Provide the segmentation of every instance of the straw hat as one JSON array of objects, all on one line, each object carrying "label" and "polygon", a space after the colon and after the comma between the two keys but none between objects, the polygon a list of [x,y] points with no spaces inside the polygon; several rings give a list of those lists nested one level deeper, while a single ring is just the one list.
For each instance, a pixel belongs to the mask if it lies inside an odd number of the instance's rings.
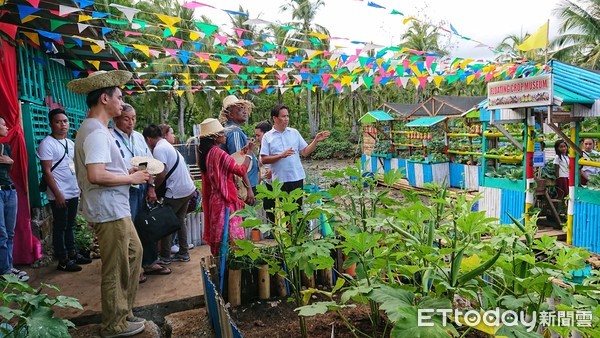
[{"label": "straw hat", "polygon": [[235,95],[229,95],[223,99],[223,104],[222,109],[219,115],[219,121],[224,124],[227,122],[227,113],[228,113],[227,109],[231,106],[236,105],[240,105],[247,109],[250,114],[251,110],[254,106],[252,102],[246,100],[242,100],[238,99]]},{"label": "straw hat", "polygon": [[225,129],[217,119],[213,118],[207,118],[201,123],[200,127],[201,131],[199,136],[197,137],[201,138],[206,137],[211,137],[217,135],[217,134],[225,131]]},{"label": "straw hat", "polygon": [[74,93],[83,94],[87,94],[96,90],[109,87],[119,87],[127,83],[132,77],[132,73],[124,70],[115,70],[111,71],[96,71],[85,78],[72,80],[67,84],[67,88]]},{"label": "straw hat", "polygon": [[161,173],[164,171],[165,167],[164,163],[163,163],[159,160],[149,157],[137,156],[132,158],[130,162],[134,167],[138,167],[140,163],[147,162],[147,166],[146,170],[147,170],[149,174],[156,175]]}]

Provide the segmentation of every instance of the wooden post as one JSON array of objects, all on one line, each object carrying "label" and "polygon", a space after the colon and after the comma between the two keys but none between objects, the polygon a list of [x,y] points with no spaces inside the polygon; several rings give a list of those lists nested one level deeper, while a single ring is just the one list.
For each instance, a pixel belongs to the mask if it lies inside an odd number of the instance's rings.
[{"label": "wooden post", "polygon": [[241,305],[241,276],[242,272],[241,269],[229,269],[228,280],[228,300],[231,306],[233,307]]},{"label": "wooden post", "polygon": [[270,276],[268,270],[268,265],[266,264],[260,266],[258,272],[258,291],[259,299],[263,300],[271,298],[270,297]]},{"label": "wooden post", "polygon": [[276,287],[277,293],[279,297],[283,297],[287,296],[287,292],[286,281],[284,277],[278,274],[275,275]]}]

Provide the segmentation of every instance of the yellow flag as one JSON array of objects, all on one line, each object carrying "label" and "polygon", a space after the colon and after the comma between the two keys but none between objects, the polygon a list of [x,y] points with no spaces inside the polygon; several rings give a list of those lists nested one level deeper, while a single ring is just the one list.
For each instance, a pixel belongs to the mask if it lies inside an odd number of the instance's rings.
[{"label": "yellow flag", "polygon": [[537,31],[532,34],[521,44],[517,46],[518,50],[527,51],[534,49],[545,48],[547,44],[548,40],[548,34],[549,24],[548,20],[545,24],[540,27]]}]

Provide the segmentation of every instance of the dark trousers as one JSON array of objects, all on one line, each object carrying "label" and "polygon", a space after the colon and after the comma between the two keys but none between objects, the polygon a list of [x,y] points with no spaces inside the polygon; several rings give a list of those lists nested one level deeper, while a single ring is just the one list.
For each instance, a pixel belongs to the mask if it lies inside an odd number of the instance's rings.
[{"label": "dark trousers", "polygon": [[[299,180],[290,182],[284,182],[282,186],[281,190],[285,192],[290,193],[298,188],[303,189],[303,179]],[[275,206],[275,201],[271,199],[265,198],[263,201],[263,206],[265,210],[267,210],[267,217],[270,222],[273,223],[275,222],[275,218],[273,213],[268,211],[268,210],[272,210]],[[296,202],[298,203],[298,209],[299,211],[302,207],[303,200],[301,196]],[[272,186],[266,183],[267,188],[272,191]]]},{"label": "dark trousers", "polygon": [[76,248],[74,237],[74,228],[75,226],[79,200],[78,197],[66,200],[66,208],[57,208],[55,201],[50,201],[52,213],[53,213],[53,237],[54,253],[56,257],[62,260],[67,258],[69,253],[75,252]]}]

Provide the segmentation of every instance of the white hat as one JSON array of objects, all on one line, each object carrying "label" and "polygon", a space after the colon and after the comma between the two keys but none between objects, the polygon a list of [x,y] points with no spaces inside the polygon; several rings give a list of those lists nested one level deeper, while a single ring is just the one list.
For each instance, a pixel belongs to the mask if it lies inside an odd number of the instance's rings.
[{"label": "white hat", "polygon": [[96,90],[109,87],[119,87],[127,83],[132,77],[132,73],[124,70],[115,70],[111,71],[96,71],[85,78],[72,80],[67,84],[67,88],[74,93],[83,94],[87,94]]},{"label": "white hat", "polygon": [[225,129],[217,119],[213,118],[207,118],[201,123],[200,128],[201,132],[200,133],[199,138],[215,136],[217,134],[225,131]]},{"label": "white hat", "polygon": [[156,175],[162,173],[165,169],[165,164],[162,162],[156,159],[150,157],[136,156],[132,158],[130,162],[133,166],[137,167],[142,163],[146,162],[147,164],[146,170],[147,170],[149,174]]}]

